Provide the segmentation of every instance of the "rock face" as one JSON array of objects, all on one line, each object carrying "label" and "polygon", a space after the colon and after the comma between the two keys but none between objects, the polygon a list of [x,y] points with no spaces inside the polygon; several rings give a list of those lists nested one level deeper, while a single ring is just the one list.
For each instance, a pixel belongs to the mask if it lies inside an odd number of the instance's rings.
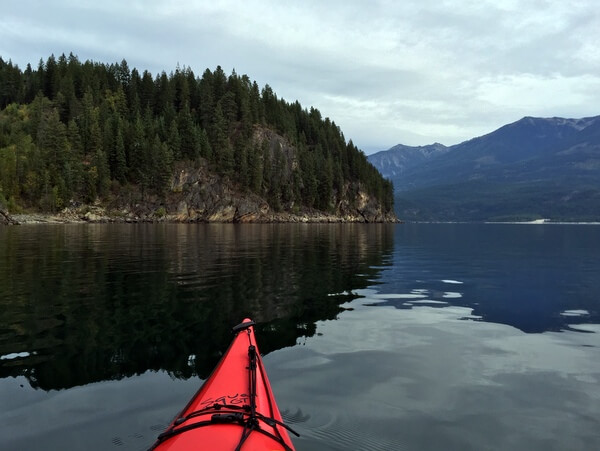
[{"label": "rock face", "polygon": [[18,223],[14,218],[13,220],[12,216],[8,213],[8,211],[2,203],[0,203],[0,224],[5,225],[19,224]]},{"label": "rock face", "polygon": [[167,199],[166,213],[173,219],[183,222],[254,222],[269,211],[269,206],[258,196],[251,194],[242,194],[233,190],[228,182],[220,177],[208,172],[205,168],[195,169],[189,169],[181,168],[173,178],[170,192]]},{"label": "rock face", "polygon": [[397,218],[391,213],[384,213],[378,201],[361,191],[355,207],[350,206],[349,202],[343,201],[338,204],[335,213],[326,213],[314,210],[298,210],[293,213],[273,211],[267,202],[256,194],[236,191],[231,182],[209,172],[205,168],[193,169],[180,168],[174,177],[171,186],[171,191],[167,198],[165,219],[181,222],[215,222],[248,223],[281,222],[397,222]]}]

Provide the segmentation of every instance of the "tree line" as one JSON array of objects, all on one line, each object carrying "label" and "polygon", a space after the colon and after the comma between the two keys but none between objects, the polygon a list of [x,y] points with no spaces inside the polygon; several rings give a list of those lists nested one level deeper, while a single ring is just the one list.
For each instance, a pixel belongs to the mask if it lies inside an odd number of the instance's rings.
[{"label": "tree line", "polygon": [[[13,211],[23,207],[54,211],[62,208],[71,201],[88,202],[125,193],[164,197],[168,190],[174,166],[179,162],[198,167],[205,164],[213,172],[229,179],[237,188],[263,196],[275,210],[304,207],[333,212],[338,201],[347,200],[353,204],[360,189],[377,198],[387,212],[392,210],[394,188],[367,160],[366,156],[351,141],[347,142],[338,126],[314,108],[305,109],[297,102],[290,103],[278,98],[268,84],[261,88],[246,75],[238,75],[234,70],[228,77],[219,65],[214,71],[206,69],[200,78],[188,67],[177,67],[174,72],[156,74],[130,69],[125,59],[116,65],[89,61],[81,62],[73,53],[41,60],[35,70],[29,63],[24,70],[0,57],[0,197]],[[263,136],[267,130],[283,137],[294,151],[285,152]]]}]

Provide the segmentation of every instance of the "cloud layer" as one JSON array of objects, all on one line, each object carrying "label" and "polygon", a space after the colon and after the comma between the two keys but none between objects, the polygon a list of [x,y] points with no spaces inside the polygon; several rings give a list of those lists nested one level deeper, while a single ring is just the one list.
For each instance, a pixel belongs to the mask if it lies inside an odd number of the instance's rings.
[{"label": "cloud layer", "polygon": [[262,85],[269,83],[280,97],[318,108],[341,127],[346,137],[368,152],[385,149],[397,143],[418,145],[437,141],[449,145],[480,135],[526,115],[582,117],[600,114],[600,11],[594,0],[564,2],[540,0],[412,1],[326,1],[278,2],[258,1],[123,1],[107,0],[97,3],[70,0],[44,1],[8,1],[0,18],[0,56],[24,67],[29,62],[35,66],[40,58],[72,52],[84,59],[113,63],[125,58],[131,66],[156,72],[173,70],[177,64],[190,66],[197,75],[220,64],[226,72],[246,73]]}]

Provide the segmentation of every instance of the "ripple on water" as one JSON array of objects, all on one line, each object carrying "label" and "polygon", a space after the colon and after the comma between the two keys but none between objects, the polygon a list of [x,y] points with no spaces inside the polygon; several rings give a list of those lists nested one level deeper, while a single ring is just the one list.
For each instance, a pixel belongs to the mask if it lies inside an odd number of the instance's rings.
[{"label": "ripple on water", "polygon": [[411,305],[448,305],[448,303],[444,301],[433,300],[427,299],[423,299],[425,300],[420,300],[412,301],[404,303],[404,305],[410,306]]},{"label": "ripple on water", "polygon": [[[313,427],[304,434],[316,439],[320,442],[325,443],[332,449],[347,450],[369,450],[382,451],[407,449],[407,443],[400,438],[391,437],[389,433],[389,429],[387,434],[382,434],[379,427],[374,429],[366,427],[364,423],[352,422],[342,420],[336,417],[332,417],[329,423],[321,426]],[[390,419],[388,425],[380,425],[387,428],[394,428],[394,420]]]},{"label": "ripple on water", "polygon": [[560,313],[561,316],[578,317],[589,316],[589,311],[581,309],[578,309],[574,310],[566,310]]},{"label": "ripple on water", "polygon": [[27,352],[22,352],[10,353],[3,355],[0,356],[0,360],[11,360],[19,358],[25,358],[36,354],[35,350],[33,353]]},{"label": "ripple on water", "polygon": [[444,292],[443,296],[442,296],[443,298],[452,299],[458,299],[463,297],[461,293],[457,292]]}]

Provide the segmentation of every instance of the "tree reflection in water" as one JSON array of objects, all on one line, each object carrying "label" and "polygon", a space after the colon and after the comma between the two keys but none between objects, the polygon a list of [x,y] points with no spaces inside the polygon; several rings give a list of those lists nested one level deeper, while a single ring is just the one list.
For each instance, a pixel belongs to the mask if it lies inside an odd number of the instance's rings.
[{"label": "tree reflection in water", "polygon": [[176,378],[206,377],[230,341],[230,327],[247,316],[259,323],[257,334],[261,350],[266,353],[295,344],[298,337],[314,335],[316,321],[335,318],[342,309],[341,304],[354,298],[352,291],[372,285],[383,267],[390,262],[393,249],[394,226],[354,224],[310,225],[305,224],[217,225],[140,224],[136,225],[41,225],[0,229],[0,355],[12,357],[16,353],[25,353],[15,358],[5,358],[0,361],[0,377],[24,375],[33,387],[45,390],[66,388],[103,380],[118,379],[151,370],[165,370]]}]

